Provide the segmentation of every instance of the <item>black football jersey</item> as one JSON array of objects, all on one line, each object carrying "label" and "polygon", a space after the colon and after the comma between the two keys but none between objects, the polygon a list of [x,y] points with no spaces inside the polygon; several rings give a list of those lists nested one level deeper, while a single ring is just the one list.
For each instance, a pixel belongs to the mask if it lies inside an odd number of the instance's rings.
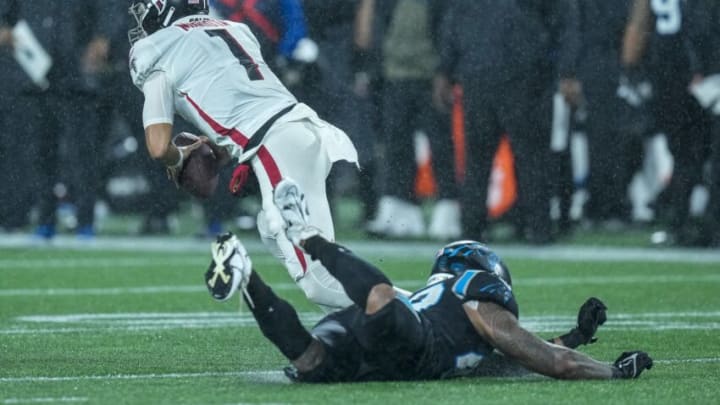
[{"label": "black football jersey", "polygon": [[467,270],[456,277],[431,285],[414,293],[410,298],[411,305],[423,317],[427,319],[431,330],[433,352],[421,372],[426,372],[436,378],[472,374],[477,367],[482,367],[482,360],[493,351],[493,347],[480,336],[468,318],[463,306],[464,302],[475,300],[483,302],[493,302],[502,306],[518,317],[518,307],[509,285],[493,274],[484,271]]},{"label": "black football jersey", "polygon": [[676,80],[685,85],[689,82],[693,67],[697,59],[697,54],[688,34],[688,28],[691,24],[687,0],[649,0],[652,17],[652,34],[649,44],[649,69],[657,75],[665,76],[669,74],[671,80]]},{"label": "black football jersey", "polygon": [[[467,270],[458,276],[428,286],[414,293],[410,298],[400,297],[375,315],[365,315],[364,310],[355,305],[328,315],[316,324],[312,331],[313,335],[325,344],[329,355],[320,367],[310,373],[300,373],[291,378],[301,381],[323,382],[387,380],[419,380],[445,378],[472,374],[482,366],[482,360],[493,352],[493,347],[480,336],[474,328],[463,308],[463,304],[468,301],[493,302],[504,307],[517,316],[518,308],[510,286],[493,273],[476,270]],[[371,340],[377,341],[371,349],[366,342]],[[368,336],[380,332],[382,336]]]}]

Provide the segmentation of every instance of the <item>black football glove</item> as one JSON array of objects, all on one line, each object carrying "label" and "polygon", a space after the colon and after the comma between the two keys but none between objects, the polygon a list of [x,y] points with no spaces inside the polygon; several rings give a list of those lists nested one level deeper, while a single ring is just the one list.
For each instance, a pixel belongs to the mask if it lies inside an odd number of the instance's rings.
[{"label": "black football glove", "polygon": [[599,298],[591,297],[582,305],[578,314],[578,323],[576,328],[583,337],[583,344],[588,344],[593,343],[598,340],[594,335],[600,325],[603,325],[606,321],[606,313],[607,307]]},{"label": "black football glove", "polygon": [[607,308],[601,300],[592,296],[582,305],[579,311],[577,321],[577,326],[568,333],[560,337],[564,346],[574,349],[579,346],[594,343],[598,339],[594,336],[599,326],[605,323],[606,319],[606,312]]},{"label": "black football glove", "polygon": [[629,352],[623,352],[617,360],[613,364],[613,378],[630,379],[639,377],[643,370],[647,369],[651,369],[653,365],[653,361],[647,353],[640,351],[633,351]]}]

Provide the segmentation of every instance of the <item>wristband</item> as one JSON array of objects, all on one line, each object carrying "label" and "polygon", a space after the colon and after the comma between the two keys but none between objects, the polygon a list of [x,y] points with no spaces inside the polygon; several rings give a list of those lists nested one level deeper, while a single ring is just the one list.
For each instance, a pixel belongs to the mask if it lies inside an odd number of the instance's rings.
[{"label": "wristband", "polygon": [[564,346],[569,348],[574,349],[578,347],[583,344],[586,344],[586,340],[582,334],[577,328],[573,328],[570,332],[564,335],[560,336],[560,340],[562,341]]},{"label": "wristband", "polygon": [[625,378],[625,376],[621,369],[618,367],[613,365],[612,367],[611,365],[612,373],[612,378],[615,379],[620,379]]}]

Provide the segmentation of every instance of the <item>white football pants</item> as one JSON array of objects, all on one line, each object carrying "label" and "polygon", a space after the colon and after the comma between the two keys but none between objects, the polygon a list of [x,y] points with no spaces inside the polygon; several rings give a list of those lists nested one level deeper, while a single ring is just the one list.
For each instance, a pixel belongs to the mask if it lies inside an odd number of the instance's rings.
[{"label": "white football pants", "polygon": [[328,240],[334,240],[334,228],[326,192],[326,179],[334,162],[340,160],[357,163],[357,152],[345,132],[319,119],[311,109],[301,104],[279,119],[267,133],[262,145],[250,162],[259,183],[262,200],[262,209],[257,218],[258,231],[263,242],[270,252],[284,264],[290,276],[304,292],[308,299],[328,312],[347,307],[352,304],[342,286],[318,261],[314,261],[288,240],[284,232],[284,220],[273,202],[273,191],[276,184],[287,177],[295,181],[305,195],[308,207],[310,224],[318,228]]}]

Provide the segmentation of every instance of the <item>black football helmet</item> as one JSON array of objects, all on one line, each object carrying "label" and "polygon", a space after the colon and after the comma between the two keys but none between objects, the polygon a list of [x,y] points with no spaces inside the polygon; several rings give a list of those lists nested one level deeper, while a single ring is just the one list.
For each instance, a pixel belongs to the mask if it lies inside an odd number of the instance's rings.
[{"label": "black football helmet", "polygon": [[508,268],[496,254],[486,246],[479,242],[471,240],[454,241],[440,249],[436,255],[436,259],[433,265],[427,284],[433,284],[448,278],[454,277],[460,274],[466,270],[480,270],[494,273],[512,287],[511,275]]},{"label": "black football helmet", "polygon": [[137,25],[128,31],[128,38],[131,44],[162,28],[167,27],[175,21],[186,16],[198,14],[207,14],[209,9],[208,4],[209,0],[132,0],[129,12]]}]

